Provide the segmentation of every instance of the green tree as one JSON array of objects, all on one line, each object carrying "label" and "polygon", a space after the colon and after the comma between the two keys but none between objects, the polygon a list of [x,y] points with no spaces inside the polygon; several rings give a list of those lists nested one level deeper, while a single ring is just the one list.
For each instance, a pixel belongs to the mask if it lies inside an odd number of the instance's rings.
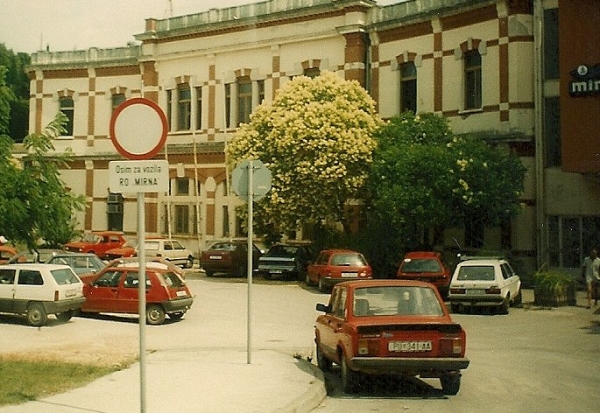
[{"label": "green tree", "polygon": [[6,67],[5,82],[5,87],[11,90],[12,96],[7,102],[10,106],[10,114],[8,126],[9,130],[9,135],[17,142],[22,142],[28,131],[29,103],[30,86],[28,76],[25,70],[26,65],[30,64],[30,56],[25,53],[15,53],[11,50],[7,49],[4,44],[0,43],[0,66]]},{"label": "green tree", "polygon": [[387,254],[380,258],[392,268],[398,259],[398,255],[403,249],[416,247],[420,243],[426,240],[423,235],[428,229],[461,226],[472,217],[480,217],[485,224],[497,225],[516,215],[519,210],[519,197],[522,191],[525,169],[519,159],[494,147],[479,137],[453,135],[445,118],[431,114],[414,115],[409,111],[391,119],[389,123],[378,131],[376,137],[378,145],[375,151],[369,182],[369,225],[379,243],[378,254]]},{"label": "green tree", "polygon": [[34,250],[41,239],[48,245],[56,246],[61,245],[70,240],[73,235],[75,223],[72,218],[72,210],[82,210],[85,204],[83,197],[71,194],[60,178],[59,169],[66,167],[70,153],[50,155],[54,148],[51,140],[60,135],[67,120],[65,115],[60,112],[41,134],[29,134],[23,142],[28,153],[23,160],[23,167],[12,155],[13,141],[8,135],[0,135],[0,233],[14,243],[25,243],[30,250]]},{"label": "green tree", "polygon": [[375,110],[375,103],[357,81],[347,81],[330,72],[325,72],[315,78],[301,76],[295,78],[279,90],[272,104],[261,104],[252,115],[249,123],[241,125],[226,150],[230,170],[243,159],[260,159],[272,172],[272,188],[266,197],[255,205],[255,224],[257,233],[279,236],[285,232],[300,229],[304,223],[315,224],[336,222],[348,229],[344,210],[349,200],[360,198],[367,178],[375,144],[372,134],[382,123]]}]

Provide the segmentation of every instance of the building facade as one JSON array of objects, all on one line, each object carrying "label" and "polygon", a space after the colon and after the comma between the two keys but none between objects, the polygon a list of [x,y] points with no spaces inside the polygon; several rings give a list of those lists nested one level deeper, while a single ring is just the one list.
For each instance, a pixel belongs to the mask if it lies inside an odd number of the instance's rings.
[{"label": "building facade", "polygon": [[[578,266],[586,247],[600,240],[589,236],[600,230],[600,196],[598,189],[598,115],[600,96],[592,73],[600,62],[592,28],[599,23],[600,0],[409,0],[382,7],[372,0],[273,0],[164,19],[147,19],[144,33],[135,34],[136,44],[124,48],[34,53],[29,71],[31,82],[30,131],[39,133],[60,109],[70,118],[68,133],[54,143],[58,153],[69,147],[76,153],[70,169],[63,171],[63,178],[75,193],[85,194],[88,208],[77,217],[84,230],[121,229],[132,235],[136,230],[136,195],[109,193],[108,161],[120,159],[108,134],[112,111],[128,97],[145,97],[158,103],[168,117],[169,129],[166,145],[156,158],[169,160],[170,193],[146,194],[146,231],[180,238],[190,249],[199,250],[212,240],[243,235],[231,209],[242,202],[228,191],[229,172],[225,165],[224,149],[235,130],[261,102],[270,102],[277,91],[296,75],[314,76],[325,70],[359,81],[377,102],[380,115],[386,119],[407,110],[445,115],[456,133],[476,133],[502,150],[518,154],[528,170],[520,215],[500,228],[483,228],[475,217],[466,230],[447,230],[438,241],[447,244],[510,250],[533,269],[545,264],[555,266]],[[566,38],[563,19],[575,26],[580,46],[569,50],[568,59],[563,53],[575,39]],[[590,70],[573,80],[570,72],[583,65]],[[573,8],[590,22],[580,25],[570,12]],[[584,142],[592,152],[581,151],[576,142]],[[574,206],[573,199],[581,199],[581,206]]]}]

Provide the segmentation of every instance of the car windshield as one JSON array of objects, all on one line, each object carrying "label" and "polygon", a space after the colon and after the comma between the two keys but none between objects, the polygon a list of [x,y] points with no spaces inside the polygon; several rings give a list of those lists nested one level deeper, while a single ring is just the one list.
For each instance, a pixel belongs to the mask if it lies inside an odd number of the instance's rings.
[{"label": "car windshield", "polygon": [[51,270],[51,273],[57,284],[62,285],[75,284],[80,282],[79,278],[74,274],[72,270],[68,269],[57,269],[55,270]]},{"label": "car windshield", "polygon": [[441,304],[432,288],[427,287],[405,286],[400,287],[372,287],[358,288],[355,290],[353,312],[354,316],[396,316],[400,315],[419,316],[441,316],[444,314]]},{"label": "car windshield", "polygon": [[295,256],[297,252],[298,248],[299,247],[285,246],[274,246],[264,255],[268,256],[287,257],[291,258]]},{"label": "car windshield", "polygon": [[331,261],[331,265],[336,266],[367,266],[366,262],[362,256],[358,254],[344,253],[340,254],[336,254],[332,257]]},{"label": "car windshield", "polygon": [[457,276],[457,280],[462,281],[493,281],[495,278],[494,267],[490,265],[479,265],[475,266],[460,266],[459,272]]},{"label": "car windshield", "polygon": [[409,273],[435,272],[441,272],[442,269],[438,261],[434,259],[406,259],[402,267],[402,272]]}]

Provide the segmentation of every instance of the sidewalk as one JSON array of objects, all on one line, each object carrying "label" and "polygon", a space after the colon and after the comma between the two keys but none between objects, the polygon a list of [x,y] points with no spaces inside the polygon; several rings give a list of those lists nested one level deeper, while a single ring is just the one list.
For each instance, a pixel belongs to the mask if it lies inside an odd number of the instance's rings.
[{"label": "sidewalk", "polygon": [[[221,413],[306,413],[317,407],[326,395],[323,377],[318,368],[305,360],[298,360],[289,355],[270,350],[261,350],[251,353],[251,363],[247,364],[247,352],[243,350],[201,350],[195,351],[158,351],[146,356],[145,413],[184,412]],[[140,396],[140,364],[135,364],[129,368],[99,379],[84,387],[36,401],[14,406],[0,407],[0,413],[76,413],[80,412],[107,413],[127,413],[142,412]]]}]

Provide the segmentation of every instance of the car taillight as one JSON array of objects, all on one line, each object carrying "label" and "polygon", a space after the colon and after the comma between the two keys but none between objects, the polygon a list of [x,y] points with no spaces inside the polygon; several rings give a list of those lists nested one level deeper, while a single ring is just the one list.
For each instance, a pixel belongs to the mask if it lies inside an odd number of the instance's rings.
[{"label": "car taillight", "polygon": [[458,336],[450,336],[446,337],[442,337],[440,340],[440,356],[459,356],[463,353],[464,343],[462,337]]},{"label": "car taillight", "polygon": [[59,291],[57,290],[55,290],[54,295],[54,301],[58,301],[59,299]]},{"label": "car taillight", "polygon": [[464,294],[466,293],[466,289],[464,288],[451,288],[450,291],[450,293],[455,294]]},{"label": "car taillight", "polygon": [[493,286],[486,289],[486,294],[501,294],[501,290],[500,288],[496,286]]},{"label": "car taillight", "polygon": [[380,346],[380,342],[379,338],[358,338],[358,355],[363,356],[376,355],[378,352]]}]

